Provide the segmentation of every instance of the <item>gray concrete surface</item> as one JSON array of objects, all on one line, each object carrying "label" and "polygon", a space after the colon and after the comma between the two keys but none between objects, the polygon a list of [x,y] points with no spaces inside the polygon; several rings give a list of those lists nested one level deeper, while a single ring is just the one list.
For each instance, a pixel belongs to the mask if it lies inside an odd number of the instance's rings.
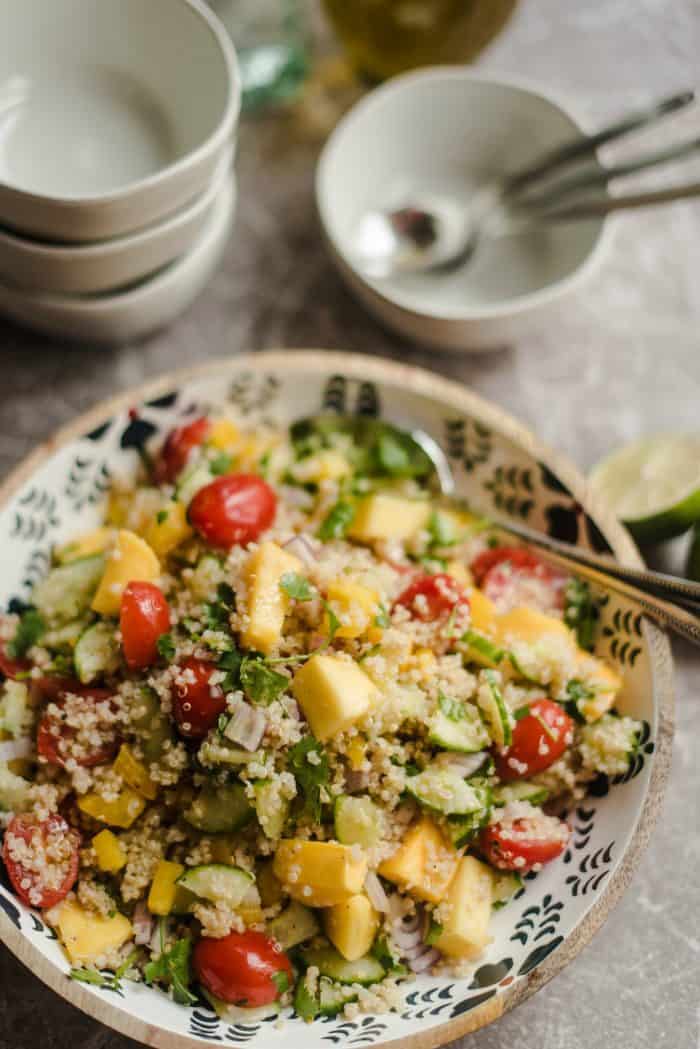
[{"label": "gray concrete surface", "polygon": [[[317,145],[270,118],[246,123],[239,142],[240,206],[224,265],[195,306],[174,327],[144,343],[114,350],[58,345],[0,322],[0,474],[5,472],[41,438],[102,397],[171,368],[249,348],[333,347],[387,355],[426,365],[465,382],[519,416],[585,468],[617,444],[641,434],[671,428],[697,429],[700,381],[700,205],[678,204],[666,211],[621,219],[609,262],[560,317],[497,354],[485,357],[444,357],[412,348],[380,329],[348,295],[328,262],[319,238],[312,205],[312,171]],[[698,1049],[700,1016],[700,831],[698,815],[700,775],[695,734],[700,723],[697,654],[677,648],[678,724],[674,769],[664,815],[631,889],[595,940],[549,987],[497,1024],[464,1040],[469,1049],[633,1049]],[[480,62],[485,68],[524,75],[556,88],[594,121],[633,104],[696,82],[700,50],[700,2],[694,0],[523,0],[511,25]],[[64,1004],[0,948],[0,1047],[124,1049],[131,1044]],[[697,114],[684,120],[685,130],[699,133]]]}]

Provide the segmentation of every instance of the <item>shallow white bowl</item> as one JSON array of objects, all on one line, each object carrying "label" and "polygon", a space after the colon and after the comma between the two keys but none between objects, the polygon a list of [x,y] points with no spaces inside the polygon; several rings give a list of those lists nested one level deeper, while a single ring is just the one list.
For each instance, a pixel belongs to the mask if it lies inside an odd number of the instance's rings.
[{"label": "shallow white bowl", "polygon": [[55,336],[60,335],[79,340],[102,342],[116,342],[139,338],[169,323],[190,305],[206,284],[219,263],[228,238],[235,206],[235,182],[226,177],[190,251],[148,279],[118,293],[89,296],[52,295],[27,292],[0,283],[0,311],[20,324]]},{"label": "shallow white bowl", "polygon": [[15,0],[0,1],[0,223],[47,239],[73,242],[99,240],[137,230],[175,211],[206,188],[224,151],[230,147],[240,107],[240,88],[235,53],[224,28],[201,0]]},{"label": "shallow white bowl", "polygon": [[212,180],[203,193],[176,213],[136,233],[84,245],[60,245],[33,240],[0,229],[0,280],[19,289],[42,292],[76,294],[98,293],[122,288],[148,276],[185,254],[193,247],[226,181],[230,179],[232,149],[221,160]]},{"label": "shallow white bowl", "polygon": [[364,304],[390,327],[415,340],[446,349],[475,350],[502,346],[538,315],[575,288],[601,260],[606,239],[603,220],[582,222],[542,233],[483,242],[471,263],[450,274],[405,274],[384,279],[367,279],[354,268],[353,253],[359,220],[367,211],[406,203],[415,194],[429,193],[468,205],[476,188],[534,159],[544,151],[580,133],[580,125],[557,101],[520,81],[489,77],[461,67],[437,67],[397,77],[363,98],[337,126],[322,152],[316,175],[317,204],[323,229],[340,272]]}]

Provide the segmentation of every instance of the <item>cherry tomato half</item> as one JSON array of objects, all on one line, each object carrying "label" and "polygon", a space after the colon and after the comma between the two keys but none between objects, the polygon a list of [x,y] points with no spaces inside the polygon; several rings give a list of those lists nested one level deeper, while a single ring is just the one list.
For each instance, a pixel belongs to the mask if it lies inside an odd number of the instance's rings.
[{"label": "cherry tomato half", "polygon": [[221,939],[203,938],[196,944],[193,954],[193,967],[198,979],[211,993],[227,1002],[250,1007],[259,1007],[276,1001],[285,990],[293,985],[292,965],[286,955],[274,940],[260,932],[248,931],[243,933],[233,932]]},{"label": "cherry tomato half", "polygon": [[518,606],[531,606],[543,612],[555,612],[563,610],[568,576],[542,560],[530,550],[520,547],[500,547],[482,552],[470,566],[476,583],[496,606],[497,610],[502,613]]},{"label": "cherry tomato half", "polygon": [[444,573],[420,576],[403,591],[396,600],[395,605],[401,605],[409,609],[413,617],[428,623],[448,616],[459,606],[466,611],[470,608],[468,599],[454,578]]},{"label": "cherry tomato half", "polygon": [[84,708],[87,712],[98,703],[111,700],[113,693],[106,689],[80,687],[68,689],[65,687],[51,703],[57,709],[57,713],[47,710],[39,723],[37,734],[37,751],[49,764],[65,767],[67,760],[74,759],[78,765],[88,768],[108,763],[115,755],[119,746],[119,739],[116,730],[110,730],[108,739],[100,745],[91,748],[77,750],[74,741],[78,733],[76,729],[65,722],[65,706],[69,696],[79,696],[84,702]]},{"label": "cherry tomato half", "polygon": [[7,678],[15,680],[19,674],[24,674],[31,668],[31,664],[25,660],[17,660],[13,659],[8,655],[4,646],[0,645],[0,672]]},{"label": "cherry tomato half", "polygon": [[539,815],[532,818],[521,818],[508,823],[496,823],[485,828],[480,837],[479,845],[484,856],[491,865],[502,870],[516,871],[523,873],[552,861],[562,853],[571,834],[568,825],[555,817]]},{"label": "cherry tomato half", "polygon": [[157,484],[173,483],[186,465],[193,449],[204,443],[210,431],[211,423],[207,418],[200,417],[180,427],[173,429],[169,434],[154,465],[154,478]]},{"label": "cherry tomato half", "polygon": [[[7,828],[3,842],[2,857],[11,883],[20,900],[30,907],[47,908],[55,906],[69,893],[78,878],[80,837],[61,816],[54,815],[40,822],[26,815],[14,817]],[[32,854],[30,860],[23,855],[28,846]]]},{"label": "cherry tomato half", "polygon": [[191,657],[182,663],[176,684],[173,705],[173,712],[180,734],[186,738],[199,739],[203,738],[215,724],[219,716],[226,708],[225,696],[222,689],[217,685],[213,686],[209,685],[209,678],[216,668],[213,663]]},{"label": "cherry tomato half", "polygon": [[504,781],[527,778],[546,769],[561,757],[573,740],[574,722],[557,704],[545,697],[529,703],[529,713],[517,721],[513,729],[511,746],[499,751],[495,756],[497,774]]},{"label": "cherry tomato half", "polygon": [[170,628],[170,611],[168,603],[159,587],[147,582],[130,582],[123,591],[120,610],[120,628],[122,636],[122,646],[126,663],[130,669],[140,669],[150,666],[158,660],[157,642],[161,635],[168,632]]},{"label": "cherry tomato half", "polygon": [[188,515],[191,524],[207,542],[219,547],[229,548],[235,545],[244,545],[253,541],[273,523],[276,511],[276,496],[272,489],[259,475],[233,474],[220,477],[198,491],[190,504]]}]

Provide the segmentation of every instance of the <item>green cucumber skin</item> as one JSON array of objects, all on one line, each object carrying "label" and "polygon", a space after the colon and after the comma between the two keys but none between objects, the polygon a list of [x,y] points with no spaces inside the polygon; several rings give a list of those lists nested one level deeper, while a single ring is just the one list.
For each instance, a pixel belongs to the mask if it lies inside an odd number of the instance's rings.
[{"label": "green cucumber skin", "polygon": [[218,787],[204,788],[183,816],[194,827],[206,833],[231,833],[243,827],[253,818],[254,812],[247,799],[244,787],[239,782]]},{"label": "green cucumber skin", "polygon": [[254,884],[253,876],[239,868],[222,864],[206,864],[190,868],[177,879],[177,884],[200,898],[216,901],[211,894],[207,892],[206,882],[211,875],[218,875],[221,880],[229,881],[231,891],[228,898],[223,894],[216,898],[237,907],[245,894]]},{"label": "green cucumber skin", "polygon": [[378,960],[371,955],[367,955],[353,962],[349,962],[332,947],[326,948],[322,947],[309,950],[303,953],[303,959],[306,966],[316,966],[322,976],[327,976],[330,980],[343,984],[357,984],[368,986],[380,982],[385,976],[385,969]]},{"label": "green cucumber skin", "polygon": [[[489,745],[490,739],[484,727],[473,721],[466,721],[463,725],[458,721],[452,721],[443,712],[439,711],[432,717],[429,732],[429,741],[440,748],[460,753],[477,753]],[[479,732],[480,726],[483,731]]]}]

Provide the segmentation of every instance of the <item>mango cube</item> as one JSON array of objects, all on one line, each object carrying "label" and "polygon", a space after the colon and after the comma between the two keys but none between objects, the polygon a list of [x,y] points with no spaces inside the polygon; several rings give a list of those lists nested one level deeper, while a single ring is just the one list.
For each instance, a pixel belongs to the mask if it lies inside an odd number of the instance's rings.
[{"label": "mango cube", "polygon": [[362,891],[367,870],[367,863],[365,857],[355,858],[357,849],[332,842],[320,842],[301,839],[287,839],[280,842],[274,857],[273,871],[285,890],[293,899],[312,907],[329,907],[342,902]]},{"label": "mango cube", "polygon": [[122,593],[128,583],[134,581],[154,582],[160,577],[160,565],[157,557],[149,545],[132,531],[120,530],[117,534],[116,544],[106,563],[105,569],[92,603],[93,610],[105,616],[119,616]]},{"label": "mango cube", "polygon": [[113,543],[116,534],[114,528],[100,527],[75,538],[57,549],[55,553],[56,560],[61,564],[65,564],[86,557],[102,553]]},{"label": "mango cube", "polygon": [[473,630],[482,633],[490,633],[493,631],[497,616],[496,608],[493,603],[482,591],[477,588],[473,588],[469,594],[470,610],[471,614],[470,625]]},{"label": "mango cube", "polygon": [[429,502],[412,500],[386,493],[375,493],[365,497],[358,503],[354,519],[348,531],[349,536],[361,542],[373,542],[377,540],[390,539],[402,540],[410,538],[427,525],[431,515],[431,506]]},{"label": "mango cube", "polygon": [[575,648],[574,638],[570,630],[562,620],[556,617],[547,615],[532,608],[526,607],[516,607],[505,613],[497,616],[492,626],[492,632],[495,637],[504,647],[508,647],[508,643],[513,640],[531,645],[540,642],[543,638],[555,636],[569,642],[573,652]]},{"label": "mango cube", "polygon": [[580,705],[580,710],[587,722],[596,721],[611,709],[623,684],[622,678],[613,668],[586,652],[579,650],[577,660],[577,671],[583,681],[595,691],[595,695],[590,699],[583,701]]},{"label": "mango cube", "polygon": [[473,580],[470,571],[461,561],[452,560],[447,563],[445,571],[452,578],[461,585],[466,586],[472,586]]},{"label": "mango cube", "polygon": [[452,845],[447,842],[437,825],[428,817],[424,817],[411,827],[394,854],[382,863],[378,870],[381,876],[404,889],[412,895],[428,902],[439,903],[445,897],[459,860],[459,855]]},{"label": "mango cube", "polygon": [[116,873],[126,865],[127,859],[127,854],[116,836],[109,829],[104,829],[92,839],[92,846],[95,852],[99,869],[108,873]]},{"label": "mango cube", "polygon": [[363,716],[379,698],[379,691],[372,681],[355,662],[332,655],[319,654],[314,656],[296,672],[292,685],[292,691],[310,725],[313,734],[320,741],[327,740],[352,724]]},{"label": "mango cube", "polygon": [[182,502],[171,500],[163,505],[152,519],[145,531],[144,538],[159,558],[165,557],[182,543],[193,535],[193,531],[187,520],[186,513],[186,508]]},{"label": "mango cube", "polygon": [[130,921],[122,914],[115,914],[110,918],[85,909],[76,900],[66,899],[60,905],[57,917],[58,934],[72,963],[90,963],[111,951],[118,949],[132,937],[133,931]]},{"label": "mango cube", "polygon": [[207,438],[207,444],[216,449],[223,452],[231,452],[239,443],[241,437],[240,430],[230,419],[222,418],[211,422]]},{"label": "mango cube", "polygon": [[176,884],[177,880],[184,872],[185,868],[180,864],[164,860],[160,860],[157,866],[149,892],[148,901],[148,908],[150,912],[159,916],[166,916],[173,910],[180,887]]},{"label": "mango cube", "polygon": [[326,449],[304,459],[294,465],[293,470],[294,477],[301,483],[330,481],[339,480],[349,475],[352,471],[352,467],[347,458],[338,451],[331,449]]},{"label": "mango cube", "polygon": [[370,950],[379,925],[379,917],[366,895],[362,893],[350,897],[346,900],[327,909],[324,913],[324,927],[328,937],[343,957],[350,961],[354,961],[364,956]]},{"label": "mango cube", "polygon": [[247,566],[248,594],[248,619],[242,634],[242,641],[245,646],[268,654],[280,640],[286,615],[292,599],[281,588],[280,584],[283,576],[288,573],[299,573],[303,568],[301,561],[296,557],[283,550],[273,542],[264,542],[253,553]]},{"label": "mango cube", "polygon": [[[356,638],[365,634],[372,625],[379,610],[379,595],[373,590],[349,579],[336,579],[329,584],[327,590],[327,599],[331,609],[338,618],[340,625],[335,636],[339,638]],[[328,619],[326,615],[325,630],[329,632]]]},{"label": "mango cube", "polygon": [[122,744],[113,765],[114,771],[118,773],[128,785],[149,800],[154,800],[158,791],[158,787],[150,778],[145,766],[135,758],[131,750],[127,744]]},{"label": "mango cube", "polygon": [[130,788],[124,788],[114,800],[107,800],[98,794],[91,792],[79,797],[77,804],[82,812],[96,820],[111,826],[128,829],[142,813],[145,807],[146,803],[142,796]]},{"label": "mango cube", "polygon": [[493,877],[491,869],[471,855],[460,860],[457,870],[448,890],[444,918],[442,914],[442,930],[436,943],[437,948],[446,955],[457,958],[472,958],[480,955],[490,941],[488,930],[492,906]]}]

